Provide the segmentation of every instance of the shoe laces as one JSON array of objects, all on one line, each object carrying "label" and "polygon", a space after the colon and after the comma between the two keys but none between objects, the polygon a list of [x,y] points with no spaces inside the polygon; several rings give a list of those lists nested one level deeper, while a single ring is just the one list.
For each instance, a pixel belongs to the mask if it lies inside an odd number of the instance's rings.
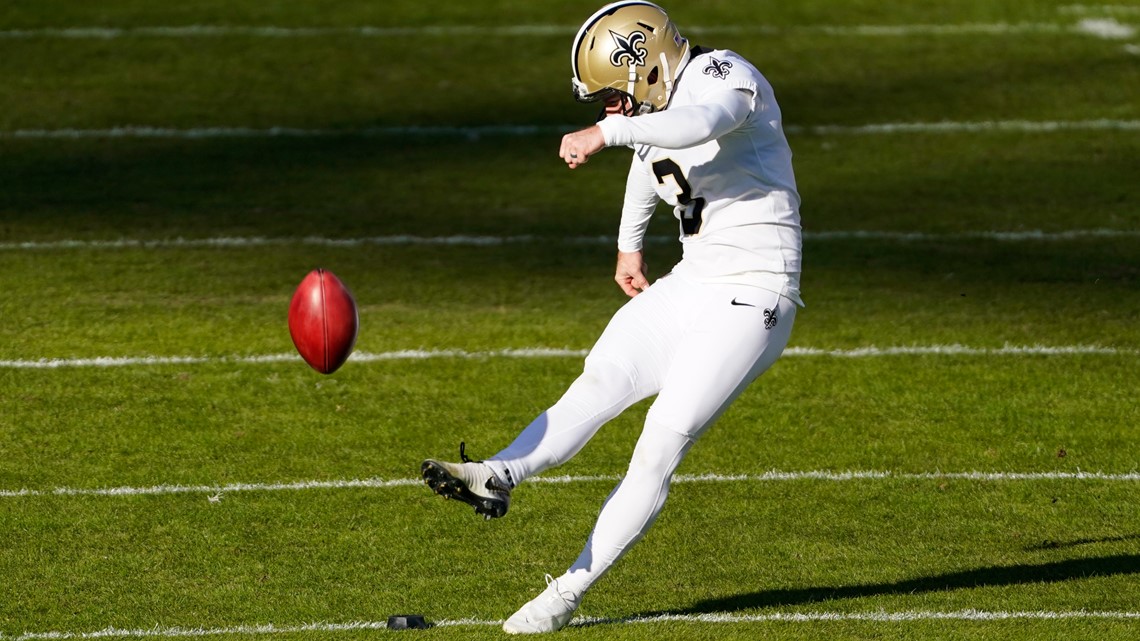
[{"label": "shoe laces", "polygon": [[460,457],[463,463],[482,463],[482,460],[474,460],[468,457],[465,453],[465,442],[461,441],[460,446]]},{"label": "shoe laces", "polygon": [[[494,492],[509,494],[513,488],[513,484],[500,481],[497,473],[489,466],[487,466],[490,474],[484,485],[485,489]],[[460,458],[463,463],[471,463],[487,465],[483,460],[474,460],[467,456],[465,452],[465,442],[461,441],[460,446]]]},{"label": "shoe laces", "polygon": [[546,574],[544,578],[548,589],[552,589],[552,593],[564,601],[571,605],[575,605],[576,599],[574,593],[570,591],[566,591],[562,590],[557,579],[556,579],[549,574]]}]

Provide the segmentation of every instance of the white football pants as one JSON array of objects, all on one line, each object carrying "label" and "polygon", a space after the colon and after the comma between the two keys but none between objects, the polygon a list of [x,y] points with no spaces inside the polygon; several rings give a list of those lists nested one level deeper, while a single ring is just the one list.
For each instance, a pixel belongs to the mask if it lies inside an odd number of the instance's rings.
[{"label": "white football pants", "polygon": [[656,393],[625,476],[606,500],[588,542],[574,565],[559,579],[560,587],[582,594],[645,534],[656,518],[666,498],[673,473],[693,443],[744,389],[775,362],[788,343],[797,305],[778,294],[750,286],[698,284],[672,275],[662,278],[622,307],[615,315],[585,360],[584,371],[558,402],[536,418],[508,447],[486,461],[516,483],[574,457],[603,424],[635,403]]}]

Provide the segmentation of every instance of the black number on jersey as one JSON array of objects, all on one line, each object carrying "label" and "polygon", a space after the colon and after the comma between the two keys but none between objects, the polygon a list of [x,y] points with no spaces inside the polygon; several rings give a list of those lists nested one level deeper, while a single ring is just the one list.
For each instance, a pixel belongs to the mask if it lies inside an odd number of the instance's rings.
[{"label": "black number on jersey", "polygon": [[687,236],[699,233],[702,222],[702,212],[706,204],[706,199],[699,197],[693,197],[692,188],[677,163],[671,159],[665,158],[652,163],[653,172],[661,185],[666,184],[666,178],[672,177],[677,187],[678,210],[682,234]]}]

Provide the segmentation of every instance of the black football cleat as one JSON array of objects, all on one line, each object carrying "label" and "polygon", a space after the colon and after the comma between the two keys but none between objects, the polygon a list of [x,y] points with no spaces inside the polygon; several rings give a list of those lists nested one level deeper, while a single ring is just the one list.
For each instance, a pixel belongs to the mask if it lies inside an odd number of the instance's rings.
[{"label": "black football cleat", "polygon": [[462,463],[452,463],[426,459],[421,466],[421,473],[426,484],[436,493],[447,499],[455,499],[473,506],[477,514],[483,515],[487,519],[503,517],[507,512],[510,502],[511,487],[499,480],[498,476],[483,462],[470,460],[464,453],[465,444],[461,444],[460,451]]}]

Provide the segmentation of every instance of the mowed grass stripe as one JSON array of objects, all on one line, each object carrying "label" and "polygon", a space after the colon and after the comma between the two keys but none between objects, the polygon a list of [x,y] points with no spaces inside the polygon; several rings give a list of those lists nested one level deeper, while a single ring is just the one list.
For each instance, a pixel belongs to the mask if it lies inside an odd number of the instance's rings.
[{"label": "mowed grass stripe", "polygon": [[[494,247],[529,244],[540,242],[544,244],[556,243],[572,245],[616,245],[616,238],[608,236],[574,236],[542,237],[534,235],[469,235],[423,236],[396,234],[397,235],[348,238],[337,238],[310,236],[293,238],[283,237],[235,237],[143,239],[78,240],[0,242],[0,251],[77,250],[100,249],[179,249],[196,248],[239,249],[294,245],[343,248],[375,246],[449,246]],[[955,233],[939,233],[862,230],[804,231],[802,236],[808,241],[881,240],[895,242],[937,242],[983,240],[1007,242],[1053,242],[1088,239],[1140,238],[1140,230],[1109,229],[1099,228],[1048,232],[1039,230],[1003,231],[998,230]],[[654,235],[645,239],[646,243],[665,244],[676,242],[676,236]]]},{"label": "mowed grass stripe", "polygon": [[[857,470],[836,472],[825,470],[797,471],[773,471],[756,474],[679,474],[674,477],[673,484],[748,483],[814,481],[839,482],[889,480],[956,480],[1002,482],[1079,481],[1140,482],[1140,471],[1124,473],[1084,472],[1014,472],[988,471],[903,473],[889,471]],[[222,485],[158,485],[146,487],[70,488],[59,487],[48,490],[21,489],[17,490],[0,490],[0,498],[47,496],[145,496],[187,494],[211,494],[214,501],[226,494],[244,492],[288,492],[312,490],[375,489],[418,487],[424,483],[418,478],[382,479],[381,478],[319,481],[313,480],[279,483],[234,483]],[[530,478],[527,483],[566,485],[621,480],[621,475],[562,475]]]},{"label": "mowed grass stripe", "polygon": [[[292,138],[319,138],[337,136],[418,136],[476,138],[484,136],[532,136],[565,133],[579,129],[581,125],[504,124],[479,126],[401,126],[329,129],[300,128],[287,126],[255,127],[196,127],[186,128],[126,125],[109,128],[20,129],[0,132],[0,140],[161,139]],[[860,125],[803,125],[785,124],[784,129],[788,135],[879,135],[918,133],[1051,133],[1081,131],[1138,131],[1140,127],[1138,119],[1098,119],[1063,121],[1003,120],[871,123]]]},{"label": "mowed grass stripe", "polygon": [[[573,35],[579,25],[557,24],[489,25],[358,26],[325,27],[286,27],[269,25],[251,26],[196,24],[134,27],[73,27],[0,30],[0,39],[85,39],[108,40],[128,38],[209,38],[232,37],[285,38],[315,38],[352,36],[367,38],[433,37],[544,37]],[[801,25],[788,26],[754,25],[687,26],[684,31],[694,36],[725,35],[821,35],[843,37],[881,37],[982,35],[1001,36],[1024,34],[1040,34],[1090,36],[1113,39],[1126,39],[1135,35],[1135,28],[1110,17],[1081,19],[1072,24],[1041,22],[951,23],[909,24]]]},{"label": "mowed grass stripe", "polygon": [[[1140,619],[1140,612],[1075,610],[1071,611],[994,611],[969,609],[946,612],[923,610],[888,612],[820,612],[741,615],[724,613],[674,614],[616,619],[578,617],[571,622],[569,628],[603,625],[648,624],[670,622],[717,624],[851,622],[901,623],[919,621],[986,621],[1096,619],[1109,620],[1127,620]],[[289,625],[262,624],[212,628],[158,627],[134,629],[107,628],[88,632],[53,631],[49,632],[29,632],[16,636],[0,635],[0,639],[14,641],[35,641],[61,639],[131,638],[177,638],[234,635],[265,635],[316,632],[336,633],[387,629],[387,623],[379,621],[355,621],[343,623],[313,623]],[[432,628],[502,626],[503,620],[459,619],[429,620]]]},{"label": "mowed grass stripe", "polygon": [[[804,347],[790,347],[785,350],[784,357],[815,357],[860,358],[895,356],[1049,356],[1086,355],[1131,356],[1140,355],[1138,350],[1091,345],[1050,346],[1040,345],[1024,346],[1008,345],[998,348],[973,347],[962,345],[909,346],[881,347],[872,346],[849,349],[831,349]],[[299,361],[299,355],[291,353],[236,356],[178,356],[102,357],[59,359],[19,360],[0,360],[0,369],[40,369],[124,367],[229,363],[260,364]],[[470,351],[459,349],[415,350],[400,350],[380,353],[356,352],[350,356],[349,362],[366,363],[401,360],[514,358],[582,358],[588,354],[588,350],[532,347],[482,351]]]}]

